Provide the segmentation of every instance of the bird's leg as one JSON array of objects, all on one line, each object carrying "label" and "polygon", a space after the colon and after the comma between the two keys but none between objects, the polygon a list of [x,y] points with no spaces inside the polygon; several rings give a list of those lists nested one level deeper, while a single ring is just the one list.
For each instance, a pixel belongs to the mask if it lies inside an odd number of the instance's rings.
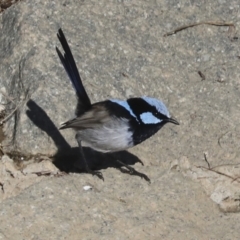
[{"label": "bird's leg", "polygon": [[128,165],[119,160],[116,161],[119,163],[129,170],[130,174],[132,174],[137,171],[132,167],[131,167]]},{"label": "bird's leg", "polygon": [[119,163],[129,170],[129,173],[132,175],[136,175],[141,177],[142,178],[143,178],[150,183],[151,182],[148,176],[135,170],[133,167],[131,167],[128,165],[119,160],[116,161]]},{"label": "bird's leg", "polygon": [[90,169],[86,160],[85,156],[83,152],[83,149],[81,144],[81,140],[78,139],[77,134],[76,137],[78,144],[81,156],[84,161],[85,167],[86,172],[91,174],[94,175],[95,175],[99,178],[104,181],[104,179],[101,172],[97,171],[94,171]]}]

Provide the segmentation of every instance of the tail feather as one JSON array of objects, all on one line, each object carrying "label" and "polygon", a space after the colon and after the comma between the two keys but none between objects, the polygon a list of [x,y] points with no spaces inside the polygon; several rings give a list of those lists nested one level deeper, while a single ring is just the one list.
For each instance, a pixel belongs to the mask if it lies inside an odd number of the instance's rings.
[{"label": "tail feather", "polygon": [[61,44],[64,51],[64,56],[56,46],[56,49],[57,53],[61,61],[61,62],[65,69],[69,77],[76,92],[79,102],[78,101],[78,106],[76,112],[80,111],[79,107],[83,108],[85,109],[81,109],[81,111],[86,110],[91,107],[91,103],[89,98],[82,83],[82,81],[80,76],[74,59],[70,48],[65,37],[63,32],[61,28],[58,31],[58,32],[57,36]]}]

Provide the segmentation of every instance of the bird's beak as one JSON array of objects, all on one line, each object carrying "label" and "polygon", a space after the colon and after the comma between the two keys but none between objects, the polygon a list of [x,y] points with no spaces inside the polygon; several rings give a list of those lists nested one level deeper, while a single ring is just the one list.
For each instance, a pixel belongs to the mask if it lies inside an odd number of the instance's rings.
[{"label": "bird's beak", "polygon": [[168,121],[169,122],[174,123],[172,124],[180,125],[178,121],[177,120],[173,118],[169,118]]}]

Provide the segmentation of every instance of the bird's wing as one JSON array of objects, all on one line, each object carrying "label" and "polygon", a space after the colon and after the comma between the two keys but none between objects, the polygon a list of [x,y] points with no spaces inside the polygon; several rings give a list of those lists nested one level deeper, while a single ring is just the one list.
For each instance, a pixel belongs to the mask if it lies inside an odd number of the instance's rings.
[{"label": "bird's wing", "polygon": [[60,129],[70,128],[73,128],[77,130],[80,130],[90,128],[95,128],[102,125],[107,122],[111,120],[110,116],[104,105],[98,104],[96,105],[92,105],[92,108],[88,111],[86,112],[82,115],[66,122],[61,125]]}]

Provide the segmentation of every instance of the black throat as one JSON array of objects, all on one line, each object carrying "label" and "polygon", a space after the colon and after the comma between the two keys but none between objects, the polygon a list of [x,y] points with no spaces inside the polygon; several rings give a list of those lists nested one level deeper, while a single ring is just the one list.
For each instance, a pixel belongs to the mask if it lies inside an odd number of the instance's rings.
[{"label": "black throat", "polygon": [[137,125],[135,124],[131,126],[131,130],[133,131],[133,136],[132,134],[133,140],[134,145],[135,145],[139,144],[147,139],[159,131],[167,122],[161,122],[163,123],[155,124],[143,124]]}]

